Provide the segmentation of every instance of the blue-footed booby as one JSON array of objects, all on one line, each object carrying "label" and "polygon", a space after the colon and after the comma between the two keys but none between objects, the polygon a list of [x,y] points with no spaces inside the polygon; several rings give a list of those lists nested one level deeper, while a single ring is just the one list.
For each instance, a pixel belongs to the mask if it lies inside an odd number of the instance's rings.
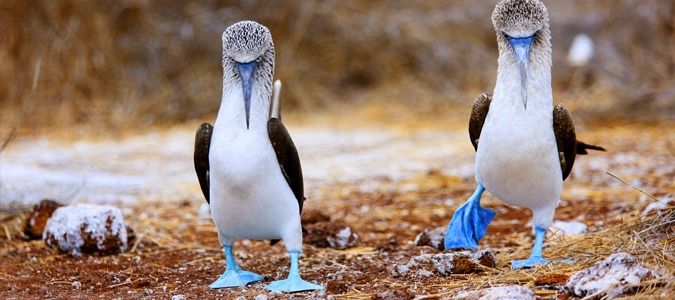
[{"label": "blue-footed booby", "polygon": [[302,248],[301,214],[304,199],[303,180],[300,162],[294,143],[280,119],[280,108],[279,97],[281,85],[278,80],[274,85],[274,95],[272,95],[272,82],[274,69],[275,51],[270,31],[261,24],[251,21],[242,21],[229,26],[222,34],[223,94],[215,125],[202,124],[196,134],[194,161],[200,185],[211,210],[212,217],[217,227],[218,235],[226,256],[226,270],[209,288],[235,287],[262,280],[263,276],[240,269],[233,255],[232,246],[237,239],[270,239],[274,242],[282,239],[290,256],[291,264],[288,279],[271,282],[266,288],[273,291],[290,292],[321,289],[321,286],[302,280],[299,271],[299,258]]},{"label": "blue-footed booby", "polygon": [[485,235],[487,226],[496,213],[479,205],[481,196],[485,189],[507,203],[532,210],[535,240],[530,258],[512,262],[512,269],[531,267],[549,262],[543,257],[542,248],[545,234],[552,221],[559,199],[563,182],[570,174],[576,154],[586,154],[587,149],[604,150],[600,147],[577,141],[570,113],[561,105],[553,106],[551,79],[551,50],[550,33],[547,8],[538,0],[499,0],[492,15],[493,24],[496,31],[499,51],[497,79],[493,95],[482,94],[474,102],[469,123],[469,135],[476,152],[475,166],[477,185],[475,192],[455,213],[448,227],[445,238],[445,249],[476,248],[478,241]]}]

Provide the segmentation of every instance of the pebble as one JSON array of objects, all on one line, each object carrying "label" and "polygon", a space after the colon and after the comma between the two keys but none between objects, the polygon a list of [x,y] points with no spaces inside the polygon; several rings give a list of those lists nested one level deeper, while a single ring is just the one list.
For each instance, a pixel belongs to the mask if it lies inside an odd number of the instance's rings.
[{"label": "pebble", "polygon": [[574,274],[570,277],[566,284],[566,288],[574,295],[578,297],[594,296],[590,298],[613,298],[621,296],[627,293],[631,290],[631,286],[637,285],[644,280],[655,278],[658,275],[653,271],[641,265],[634,257],[627,253],[620,252],[611,255],[604,260],[596,263],[590,267]]}]

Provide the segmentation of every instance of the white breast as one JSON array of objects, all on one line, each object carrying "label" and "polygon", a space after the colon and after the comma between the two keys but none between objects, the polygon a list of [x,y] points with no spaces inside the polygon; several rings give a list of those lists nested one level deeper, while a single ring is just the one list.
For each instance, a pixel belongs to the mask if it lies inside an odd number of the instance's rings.
[{"label": "white breast", "polygon": [[[529,208],[535,213],[535,223],[547,226],[559,201],[560,192],[562,187],[562,175],[552,123],[552,101],[545,91],[530,89],[527,111],[523,106],[518,84],[514,82],[498,82],[486,121],[482,130],[476,156],[476,174],[478,182],[482,183],[488,191],[501,200],[513,205]],[[530,86],[541,86],[534,82]]]},{"label": "white breast", "polygon": [[210,169],[210,181],[211,211],[222,242],[233,241],[240,238],[259,239],[284,239],[286,245],[300,249],[302,237],[300,223],[299,206],[293,193],[283,175],[268,136],[266,126],[257,126],[246,129],[244,124],[233,124],[230,110],[225,112],[221,109],[215,125],[209,153]]}]

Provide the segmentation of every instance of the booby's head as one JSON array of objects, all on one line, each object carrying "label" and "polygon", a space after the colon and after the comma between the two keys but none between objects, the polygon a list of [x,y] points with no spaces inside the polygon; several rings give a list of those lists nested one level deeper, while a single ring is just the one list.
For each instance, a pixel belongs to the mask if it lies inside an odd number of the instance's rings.
[{"label": "booby's head", "polygon": [[524,107],[527,108],[527,92],[528,66],[531,61],[540,60],[548,61],[550,66],[550,54],[551,50],[548,12],[544,4],[538,0],[500,0],[496,5],[492,15],[493,24],[496,31],[500,55],[510,55],[515,62],[519,70],[523,103]]},{"label": "booby's head", "polygon": [[223,54],[224,83],[240,81],[243,95],[246,118],[246,126],[249,128],[251,97],[253,88],[261,89],[265,97],[270,97],[274,67],[274,47],[270,31],[265,26],[253,21],[241,21],[228,27],[222,34]]}]

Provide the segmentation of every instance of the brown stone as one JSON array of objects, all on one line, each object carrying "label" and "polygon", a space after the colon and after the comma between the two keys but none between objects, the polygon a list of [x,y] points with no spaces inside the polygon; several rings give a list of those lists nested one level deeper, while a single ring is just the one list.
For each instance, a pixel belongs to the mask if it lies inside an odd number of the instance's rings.
[{"label": "brown stone", "polygon": [[426,229],[415,238],[415,244],[418,246],[428,246],[442,251],[445,250],[444,243],[445,232],[446,228],[444,227],[439,227],[435,228]]},{"label": "brown stone", "polygon": [[340,221],[333,221],[329,222],[319,222],[311,224],[305,224],[304,226],[305,232],[303,236],[303,242],[307,244],[311,244],[315,246],[325,248],[344,249],[355,246],[358,242],[359,236],[351,230],[351,227],[344,222]]},{"label": "brown stone", "polygon": [[53,200],[46,199],[37,204],[36,204],[26,220],[24,228],[24,233],[28,239],[41,239],[48,219],[50,218],[55,210],[63,205]]}]

